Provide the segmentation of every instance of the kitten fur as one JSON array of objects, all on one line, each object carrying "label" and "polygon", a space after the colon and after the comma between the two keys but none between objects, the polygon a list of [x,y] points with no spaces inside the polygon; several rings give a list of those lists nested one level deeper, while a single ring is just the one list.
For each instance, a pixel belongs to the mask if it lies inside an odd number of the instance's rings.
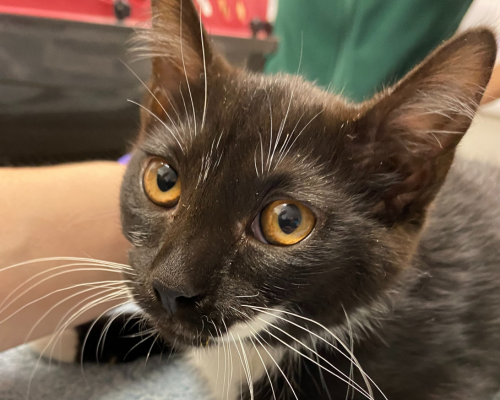
[{"label": "kitten fur", "polygon": [[[438,400],[492,399],[500,389],[500,218],[498,207],[500,172],[494,167],[454,158],[456,147],[469,127],[495,64],[496,38],[488,29],[474,29],[445,42],[400,82],[361,104],[352,104],[294,76],[264,76],[232,68],[213,47],[190,0],[152,0],[153,28],[141,34],[144,55],[152,58],[153,73],[143,105],[141,131],[123,182],[121,200],[123,231],[133,245],[129,264],[135,269],[130,290],[147,318],[149,328],[163,339],[161,345],[145,338],[144,354],[174,350],[194,365],[217,400],[256,399],[373,399]],[[292,246],[277,246],[262,242],[255,231],[261,210],[273,200],[293,199],[307,206],[316,216],[316,226],[306,239]],[[183,187],[178,205],[169,209],[153,204],[143,190],[142,177],[150,156],[163,157],[177,172]],[[165,311],[152,285],[160,285],[183,294],[187,300],[173,315]],[[102,350],[107,360],[123,360],[130,345],[123,344]],[[89,333],[85,361],[94,358],[100,330]],[[117,338],[126,318],[117,318],[111,328]]]}]

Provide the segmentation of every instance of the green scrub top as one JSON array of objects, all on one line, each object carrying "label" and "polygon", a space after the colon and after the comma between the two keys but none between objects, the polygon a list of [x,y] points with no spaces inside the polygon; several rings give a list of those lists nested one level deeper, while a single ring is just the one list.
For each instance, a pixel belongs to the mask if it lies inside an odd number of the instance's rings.
[{"label": "green scrub top", "polygon": [[444,40],[452,36],[456,31],[472,0],[280,0],[275,25],[275,33],[279,40],[278,51],[268,58],[265,69],[268,73],[286,72],[292,74],[299,74],[334,92],[358,102],[370,97],[385,86],[389,86],[402,77]]}]

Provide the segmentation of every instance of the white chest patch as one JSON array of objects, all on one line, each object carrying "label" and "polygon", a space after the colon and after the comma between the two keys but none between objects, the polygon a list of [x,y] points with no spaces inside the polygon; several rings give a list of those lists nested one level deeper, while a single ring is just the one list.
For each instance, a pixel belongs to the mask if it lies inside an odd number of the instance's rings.
[{"label": "white chest patch", "polygon": [[248,388],[253,398],[253,384],[261,379],[272,379],[284,354],[283,350],[273,349],[266,345],[263,346],[255,341],[246,340],[233,342],[222,342],[215,346],[207,348],[192,349],[186,356],[188,361],[202,376],[206,381],[215,400],[236,400],[240,398],[241,391]]},{"label": "white chest patch", "polygon": [[263,378],[271,380],[273,375],[280,369],[279,365],[285,350],[268,346],[258,335],[262,330],[277,321],[277,317],[264,313],[260,313],[250,321],[245,323],[237,323],[230,328],[227,333],[218,338],[216,345],[208,348],[192,349],[187,356],[189,363],[196,368],[207,382],[215,400],[236,400],[240,398],[241,391],[248,389],[253,400],[253,384]]}]

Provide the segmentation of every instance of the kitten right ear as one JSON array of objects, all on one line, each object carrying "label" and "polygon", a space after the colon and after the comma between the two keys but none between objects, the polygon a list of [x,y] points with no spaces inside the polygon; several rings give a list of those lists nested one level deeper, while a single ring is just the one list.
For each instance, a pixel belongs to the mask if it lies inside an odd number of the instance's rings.
[{"label": "kitten right ear", "polygon": [[[230,69],[229,65],[214,49],[208,36],[202,25],[200,18],[192,0],[152,0],[152,29],[143,31],[138,34],[136,41],[142,45],[134,47],[139,54],[152,59],[152,75],[149,87],[153,95],[147,92],[144,106],[160,119],[165,120],[167,112],[174,107],[180,113],[185,109],[182,98],[183,96],[188,102],[191,96],[195,99],[193,107],[197,107],[198,99],[204,96],[204,88],[207,79],[210,80],[210,76]],[[143,109],[141,117],[143,130],[157,118]]]},{"label": "kitten right ear", "polygon": [[358,189],[373,202],[373,212],[381,219],[391,224],[404,221],[422,222],[427,208],[441,187],[451,165],[456,147],[469,127],[491,74],[496,55],[496,43],[494,35],[487,29],[476,29],[457,36],[441,46],[396,85],[368,103],[371,107],[355,122],[357,134],[346,136],[346,149],[351,153],[346,157],[353,162],[354,172],[363,186]]}]

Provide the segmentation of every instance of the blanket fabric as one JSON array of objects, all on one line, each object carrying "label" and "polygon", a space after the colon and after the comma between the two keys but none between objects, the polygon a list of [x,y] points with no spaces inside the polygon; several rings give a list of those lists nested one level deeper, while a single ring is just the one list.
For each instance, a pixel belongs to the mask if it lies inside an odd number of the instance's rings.
[{"label": "blanket fabric", "polygon": [[85,364],[82,372],[81,365],[73,364],[50,364],[44,360],[38,361],[38,356],[25,346],[0,353],[0,400],[27,400],[29,395],[29,400],[208,400],[208,395],[192,370],[180,360],[173,360],[167,361],[165,355],[163,360],[158,357],[150,358],[146,364],[144,358],[128,364],[114,365],[95,365]]}]

